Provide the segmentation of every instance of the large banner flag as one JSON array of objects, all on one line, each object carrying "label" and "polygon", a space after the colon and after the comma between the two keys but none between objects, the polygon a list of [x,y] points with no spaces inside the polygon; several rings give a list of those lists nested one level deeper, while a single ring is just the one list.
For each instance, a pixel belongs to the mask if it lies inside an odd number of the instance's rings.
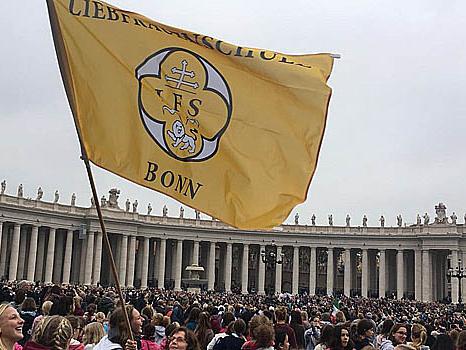
[{"label": "large banner flag", "polygon": [[295,206],[305,200],[316,165],[325,127],[331,90],[326,84],[333,65],[331,54],[301,55],[287,55],[272,51],[235,46],[214,38],[161,24],[141,15],[123,10],[102,1],[74,0],[47,0],[54,41],[66,90],[82,146],[89,159],[95,164],[129,180],[162,193],[238,228],[247,229],[266,229],[281,224]]}]

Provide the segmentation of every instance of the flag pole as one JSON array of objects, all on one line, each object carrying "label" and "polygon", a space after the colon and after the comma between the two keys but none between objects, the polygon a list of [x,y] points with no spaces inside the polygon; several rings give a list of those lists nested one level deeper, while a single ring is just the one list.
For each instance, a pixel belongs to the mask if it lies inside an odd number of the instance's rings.
[{"label": "flag pole", "polygon": [[76,116],[76,103],[73,92],[72,85],[72,76],[69,70],[68,59],[64,45],[63,38],[58,21],[55,5],[53,0],[46,0],[54,44],[61,74],[66,93],[72,113],[81,149],[81,158],[84,162],[86,169],[91,189],[99,220],[105,246],[109,256],[112,274],[123,311],[126,326],[129,332],[130,339],[134,342],[134,337],[132,331],[129,316],[126,309],[126,305],[121,288],[117,272],[113,255],[107,233],[97,193],[92,171],[86,150],[83,144],[81,135]]},{"label": "flag pole", "polygon": [[[126,325],[129,331],[130,339],[134,341],[134,337],[132,331],[128,313],[127,314],[125,299],[124,299],[119,280],[115,262],[111,248],[103,217],[99,200],[89,160],[83,147],[81,144],[82,155],[81,157],[84,162],[90,185],[95,205],[97,212],[102,233],[105,246],[107,250],[109,256],[111,269],[118,295],[121,302],[125,320]],[[79,142],[81,143],[81,138],[79,136]]]}]

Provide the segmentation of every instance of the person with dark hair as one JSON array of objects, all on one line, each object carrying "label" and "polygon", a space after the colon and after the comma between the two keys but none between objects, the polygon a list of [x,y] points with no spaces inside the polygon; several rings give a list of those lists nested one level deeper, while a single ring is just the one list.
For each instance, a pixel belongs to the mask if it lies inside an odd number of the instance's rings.
[{"label": "person with dark hair", "polygon": [[456,346],[456,350],[466,350],[466,330],[462,330],[459,334],[457,340]]},{"label": "person with dark hair", "polygon": [[352,350],[354,347],[352,340],[351,341],[350,336],[348,328],[343,324],[338,324],[340,325],[335,326],[335,339],[334,343],[332,347],[332,350]]},{"label": "person with dark hair", "polygon": [[[213,339],[211,340],[207,346],[207,350],[212,350],[214,346],[221,338],[225,337],[230,334],[231,334],[233,325],[235,318],[233,313],[228,311],[223,315],[222,320],[222,325],[221,332],[214,335]],[[225,323],[228,322],[228,324]]]},{"label": "person with dark hair", "polygon": [[284,332],[288,335],[288,339],[290,344],[290,348],[293,349],[298,349],[295,332],[286,321],[287,321],[287,311],[285,307],[277,307],[275,311],[276,323],[274,329],[276,334],[277,333]]},{"label": "person with dark hair", "polygon": [[242,346],[245,343],[246,323],[240,318],[233,322],[232,321],[231,329],[227,335],[219,340],[213,347],[213,350],[241,350]]},{"label": "person with dark hair", "polygon": [[314,350],[315,346],[317,345],[319,341],[321,328],[320,324],[320,320],[318,316],[313,316],[310,323],[310,328],[306,330],[304,334],[305,344],[305,349],[308,350]]},{"label": "person with dark hair", "polygon": [[300,311],[295,309],[291,311],[290,316],[290,327],[294,330],[296,339],[297,347],[299,349],[304,349],[304,343],[305,345],[304,336],[305,329],[302,322],[301,313]]},{"label": "person with dark hair", "polygon": [[200,348],[202,349],[206,349],[208,345],[213,338],[214,337],[214,333],[212,329],[211,328],[210,319],[210,315],[206,312],[201,312],[198,319],[198,323],[194,332],[198,340]]},{"label": "person with dark hair", "polygon": [[383,321],[382,326],[380,332],[381,333],[376,336],[375,342],[375,346],[377,350],[381,347],[382,343],[388,340],[390,333],[391,330],[394,325],[394,324],[393,320],[389,319],[387,319]]},{"label": "person with dark hair", "polygon": [[335,330],[334,326],[330,324],[326,324],[322,329],[321,334],[318,345],[315,348],[315,350],[325,350],[332,347],[335,339]]},{"label": "person with dark hair", "polygon": [[431,349],[434,350],[454,350],[454,345],[452,340],[448,335],[444,334],[439,334]]},{"label": "person with dark hair", "polygon": [[178,327],[173,331],[168,340],[168,350],[201,350],[198,343],[197,338],[194,333],[189,329],[185,327]]},{"label": "person with dark hair", "polygon": [[285,333],[275,334],[275,350],[289,350],[289,347],[290,345],[288,341],[288,335]]},{"label": "person with dark hair", "polygon": [[395,346],[406,343],[407,333],[407,327],[405,324],[397,323],[392,328],[389,335],[388,339],[387,339],[381,343],[380,350],[393,350]]},{"label": "person with dark hair", "polygon": [[196,329],[198,321],[199,316],[201,312],[202,311],[198,308],[196,307],[193,307],[190,311],[185,323],[186,328],[187,328],[193,331]]},{"label": "person with dark hair", "polygon": [[360,320],[359,320],[357,324],[357,338],[355,342],[355,348],[356,350],[360,350],[365,347],[368,346],[373,347],[371,341],[373,337],[374,333],[373,324],[369,319],[364,318]]},{"label": "person with dark hair", "polygon": [[34,321],[37,316],[37,309],[35,300],[30,297],[26,297],[22,303],[19,311],[20,317],[24,320],[23,329],[22,329],[24,337],[18,343],[23,346],[30,339],[32,332],[32,328]]},{"label": "person with dark hair", "polygon": [[158,344],[154,341],[155,327],[152,323],[147,323],[142,329],[141,350],[160,350],[160,345]]}]

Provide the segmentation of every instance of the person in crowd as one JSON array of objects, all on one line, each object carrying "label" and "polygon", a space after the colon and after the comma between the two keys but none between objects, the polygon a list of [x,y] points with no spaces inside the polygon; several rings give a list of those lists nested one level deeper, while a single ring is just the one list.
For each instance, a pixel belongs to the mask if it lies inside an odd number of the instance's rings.
[{"label": "person in crowd", "polygon": [[273,325],[270,319],[263,315],[256,315],[251,318],[251,319],[249,323],[249,340],[248,340],[243,344],[242,349],[243,350],[255,350],[258,348],[258,344],[255,337],[255,332],[256,328],[262,325],[267,325],[273,327]]},{"label": "person in crowd", "polygon": [[452,339],[446,334],[439,334],[431,349],[434,350],[454,350],[454,345]]},{"label": "person in crowd", "polygon": [[231,326],[225,337],[220,338],[218,342],[213,346],[213,350],[241,350],[242,346],[246,340],[245,336],[246,330],[246,323],[240,318],[236,319],[238,320],[232,322]]},{"label": "person in crowd", "polygon": [[41,315],[37,315],[33,322],[32,328],[31,330],[31,334],[33,334],[36,326],[39,321],[44,317],[49,315],[52,305],[53,304],[52,301],[47,300],[43,302],[42,305],[41,309],[42,313]]},{"label": "person in crowd", "polygon": [[335,337],[335,330],[334,326],[330,324],[326,324],[322,329],[320,337],[319,342],[315,348],[313,349],[318,350],[325,350],[331,348],[333,344]]},{"label": "person in crowd", "polygon": [[357,337],[355,341],[355,348],[356,350],[360,350],[365,347],[369,346],[372,347],[371,339],[372,341],[374,334],[373,324],[370,319],[364,318],[357,322]]},{"label": "person in crowd", "polygon": [[198,319],[201,312],[201,309],[197,307],[193,307],[190,311],[185,323],[186,327],[187,328],[193,331],[196,329],[198,323]]},{"label": "person in crowd", "polygon": [[405,324],[397,323],[392,328],[389,335],[388,339],[382,342],[380,346],[380,350],[393,350],[395,346],[406,343],[407,335],[408,334],[407,327]]},{"label": "person in crowd", "polygon": [[100,311],[95,314],[95,322],[102,324],[104,331],[105,335],[106,334],[108,333],[108,329],[109,327],[108,322],[104,313]]},{"label": "person in crowd", "polygon": [[23,332],[24,338],[17,342],[23,346],[30,339],[32,332],[33,325],[34,321],[37,316],[37,308],[36,303],[34,299],[30,297],[26,297],[21,305],[19,313],[21,318],[24,320],[23,328]]},{"label": "person in crowd", "polygon": [[23,336],[22,328],[24,324],[24,320],[20,316],[18,312],[12,305],[7,303],[2,303],[4,304],[0,304],[0,350],[12,350],[15,348],[15,344],[21,340]]},{"label": "person in crowd", "polygon": [[413,347],[417,350],[429,350],[429,347],[425,345],[427,339],[427,335],[426,328],[420,324],[414,324],[411,328],[411,340],[413,341],[406,343],[409,345]]},{"label": "person in crowd", "polygon": [[194,333],[194,332],[189,329],[185,327],[179,327],[175,328],[168,341],[168,350],[201,350],[198,343],[197,338]]},{"label": "person in crowd", "polygon": [[274,326],[275,333],[282,332],[284,331],[287,334],[291,349],[297,349],[298,347],[296,339],[295,331],[290,326],[287,322],[288,314],[287,316],[287,311],[285,307],[280,306],[275,309],[275,313],[276,321],[275,328]]},{"label": "person in crowd", "polygon": [[198,340],[199,345],[201,349],[206,349],[208,345],[213,338],[214,337],[214,333],[212,329],[211,328],[210,319],[210,315],[206,312],[201,312],[199,315],[198,319],[198,323],[194,332]]},{"label": "person in crowd", "polygon": [[[141,349],[139,336],[142,330],[142,320],[139,311],[131,305],[125,305],[126,311],[129,318],[131,330],[128,330],[123,308],[121,307],[116,308],[109,317],[109,328],[108,335],[104,336],[98,344],[94,348],[94,350],[102,350],[121,349],[130,350]],[[131,336],[130,331],[135,339],[136,340],[131,340]]]},{"label": "person in crowd", "polygon": [[84,344],[82,343],[81,342],[83,334],[84,326],[83,328],[84,323],[85,323],[83,318],[78,316],[70,315],[68,316],[66,316],[66,317],[70,323],[73,329],[73,335],[69,346],[69,350],[84,350]]},{"label": "person in crowd", "polygon": [[309,329],[311,327],[311,323],[309,322],[309,318],[308,314],[306,310],[302,310],[301,313],[302,324],[303,324],[305,330]]},{"label": "person in crowd", "polygon": [[320,320],[318,316],[314,316],[311,321],[310,324],[310,328],[304,333],[305,343],[305,349],[308,350],[314,350],[314,349],[318,343],[320,338],[321,330]]},{"label": "person in crowd", "polygon": [[73,329],[69,321],[64,317],[57,315],[52,316],[46,316],[40,320],[35,329],[31,339],[27,342],[23,348],[23,350],[65,350],[69,349],[69,345],[73,334]]},{"label": "person in crowd", "polygon": [[93,303],[87,304],[86,311],[83,316],[87,324],[95,321],[95,314],[97,310],[97,305]]},{"label": "person in crowd", "polygon": [[338,325],[346,322],[346,318],[344,312],[340,310],[338,310],[335,315],[335,323]]},{"label": "person in crowd", "polygon": [[383,321],[382,326],[380,332],[381,333],[377,335],[375,339],[375,348],[379,350],[383,342],[389,341],[390,332],[392,328],[394,325],[394,323],[392,319],[387,319]]},{"label": "person in crowd", "polygon": [[331,347],[332,350],[352,350],[354,349],[354,345],[350,337],[349,329],[347,328],[345,324],[340,324],[336,326],[335,327],[335,334],[334,343]]},{"label": "person in crowd", "polygon": [[161,344],[162,340],[165,336],[166,324],[165,326],[164,320],[165,322],[169,322],[169,318],[164,318],[163,314],[159,313],[155,313],[152,319],[152,323],[154,326],[154,342],[155,342],[159,345]]},{"label": "person in crowd", "polygon": [[287,334],[282,332],[283,333],[277,334],[275,336],[275,350],[289,350],[289,347],[290,345],[288,341],[288,336]]},{"label": "person in crowd", "polygon": [[155,335],[155,326],[151,323],[147,323],[147,324],[143,326],[142,330],[141,347],[142,350],[160,350],[160,345],[158,344],[154,341]]},{"label": "person in crowd", "polygon": [[170,335],[172,334],[174,330],[180,327],[180,325],[179,323],[175,321],[176,322],[172,322],[166,327],[165,332],[165,336],[162,340],[160,344],[160,348],[162,349],[166,349],[168,345]]},{"label": "person in crowd", "polygon": [[466,350],[466,330],[461,330],[457,339],[456,346],[456,350]]},{"label": "person in crowd", "polygon": [[88,324],[84,327],[83,342],[84,346],[84,350],[92,350],[95,346],[105,335],[105,333],[103,325],[99,322],[95,321]]},{"label": "person in crowd", "polygon": [[[265,323],[260,325],[254,329],[254,334],[256,346],[256,350],[274,350],[274,344],[275,334],[273,326],[271,324]],[[281,328],[280,333],[287,336],[287,332],[282,329]]]},{"label": "person in crowd", "polygon": [[290,316],[290,326],[293,330],[295,334],[296,339],[297,349],[304,349],[305,345],[304,337],[305,329],[302,323],[301,313],[300,311],[295,309],[291,311]]}]

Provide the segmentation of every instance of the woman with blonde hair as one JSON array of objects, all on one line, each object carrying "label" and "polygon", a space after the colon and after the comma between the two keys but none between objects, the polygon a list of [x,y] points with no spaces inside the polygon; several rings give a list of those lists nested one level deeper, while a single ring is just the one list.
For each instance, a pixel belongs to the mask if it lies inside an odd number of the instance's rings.
[{"label": "woman with blonde hair", "polygon": [[104,328],[101,322],[93,322],[88,324],[87,324],[84,329],[83,341],[85,350],[92,350],[96,344],[100,342],[100,341],[105,335]]},{"label": "woman with blonde hair", "polygon": [[48,316],[43,318],[37,325],[31,340],[26,343],[23,350],[43,350],[47,349],[54,350],[67,350],[73,334],[73,329],[69,321],[64,317],[56,315],[54,316]]},{"label": "woman with blonde hair", "polygon": [[15,343],[23,338],[22,329],[24,322],[15,308],[9,304],[0,304],[0,350],[13,350],[15,347]]},{"label": "woman with blonde hair", "polygon": [[419,324],[414,324],[411,329],[411,337],[412,341],[407,343],[407,344],[411,346],[417,350],[427,350],[430,348],[429,347],[425,345],[425,343],[427,339],[427,334],[426,329],[423,325]]}]

